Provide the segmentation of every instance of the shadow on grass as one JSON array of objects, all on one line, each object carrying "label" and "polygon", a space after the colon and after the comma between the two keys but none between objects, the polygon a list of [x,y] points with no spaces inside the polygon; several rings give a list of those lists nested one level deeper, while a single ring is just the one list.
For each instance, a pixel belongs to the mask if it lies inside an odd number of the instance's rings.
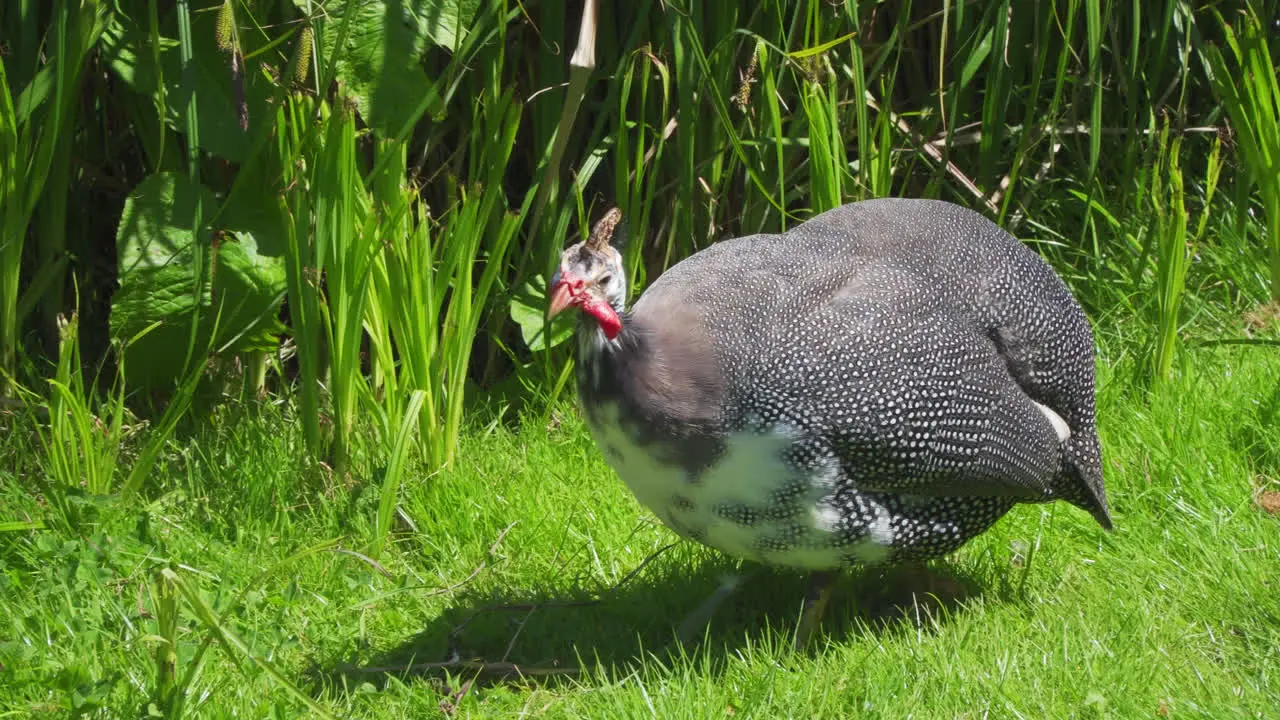
[{"label": "shadow on grass", "polygon": [[[656,562],[617,588],[600,592],[561,589],[525,594],[458,594],[451,608],[432,621],[424,630],[390,651],[357,663],[343,663],[321,673],[325,681],[382,686],[392,677],[453,675],[469,683],[556,683],[601,672],[606,677],[618,677],[654,660],[667,667],[683,656],[707,659],[712,672],[721,672],[725,658],[748,646],[790,646],[809,584],[806,573],[738,564],[724,557],[698,563]],[[932,631],[963,610],[967,602],[988,592],[984,581],[952,565],[940,562],[926,569],[907,567],[847,571],[836,584],[813,647],[821,647],[823,637],[839,642],[845,638],[891,633],[899,629]],[[709,622],[695,622],[692,642],[681,643],[677,628],[730,577],[738,577],[737,588],[719,606]]]}]

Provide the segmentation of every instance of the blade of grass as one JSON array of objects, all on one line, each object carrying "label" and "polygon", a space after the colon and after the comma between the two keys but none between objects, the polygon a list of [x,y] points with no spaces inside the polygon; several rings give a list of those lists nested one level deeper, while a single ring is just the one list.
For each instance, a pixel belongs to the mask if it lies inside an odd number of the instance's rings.
[{"label": "blade of grass", "polygon": [[380,496],[376,527],[371,554],[377,556],[382,550],[394,518],[396,504],[412,439],[419,422],[419,416],[425,402],[427,393],[421,390],[414,390],[410,394],[402,416],[396,419],[397,426],[384,477]]}]

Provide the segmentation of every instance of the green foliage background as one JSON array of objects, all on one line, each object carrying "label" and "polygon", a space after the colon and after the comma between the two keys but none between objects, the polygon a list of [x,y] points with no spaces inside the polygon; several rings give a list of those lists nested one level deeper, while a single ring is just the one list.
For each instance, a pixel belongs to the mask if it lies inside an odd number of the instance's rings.
[{"label": "green foliage background", "polygon": [[[1144,213],[1165,129],[1191,138],[1182,162],[1201,175],[1211,137],[1227,137],[1226,183],[1240,218],[1273,195],[1274,141],[1243,145],[1257,162],[1231,154],[1243,123],[1277,102],[1234,120],[1222,76],[1266,73],[1218,46],[1275,46],[1275,3],[1163,4],[1071,0],[1038,4],[921,2],[604,3],[600,5],[595,65],[576,116],[561,128],[562,108],[578,107],[567,61],[582,17],[582,4],[429,1],[238,0],[167,3],[119,0],[108,2],[10,3],[4,11],[6,82],[16,110],[15,172],[56,145],[48,185],[25,228],[14,224],[5,247],[22,269],[16,287],[24,313],[2,329],[7,341],[49,356],[56,350],[54,318],[79,306],[94,357],[105,357],[107,337],[123,342],[156,321],[163,325],[131,350],[130,382],[136,389],[169,390],[183,373],[190,314],[197,306],[218,337],[199,336],[221,355],[268,350],[288,335],[284,229],[298,214],[283,198],[292,169],[319,149],[304,142],[291,161],[276,150],[283,137],[306,131],[334,106],[353,106],[362,206],[397,185],[413,191],[425,214],[413,220],[432,234],[478,185],[498,177],[501,205],[518,216],[516,250],[503,258],[491,296],[473,299],[486,317],[468,382],[492,390],[553,387],[562,355],[538,359],[540,284],[557,251],[609,203],[621,205],[636,284],[697,248],[733,234],[779,230],[840,202],[888,194],[938,196],[976,207],[1049,250],[1093,307],[1139,295],[1151,239],[1116,219]],[[505,98],[515,103],[513,146],[495,156],[475,136],[486,129],[476,113]],[[473,261],[483,263],[492,251],[494,227],[481,217]],[[403,170],[374,187],[390,156],[403,156]],[[1262,283],[1230,290],[1260,301],[1271,290]],[[193,191],[201,197],[200,228],[186,199]],[[390,247],[403,241],[386,227],[378,241]],[[189,44],[181,42],[180,18],[189,22]],[[285,108],[304,100],[308,110],[289,115]],[[205,275],[195,301],[197,260]]]},{"label": "green foliage background", "polygon": [[[1025,513],[978,540],[960,562],[1010,601],[979,606],[932,642],[897,626],[808,666],[755,643],[714,669],[647,654],[669,639],[669,618],[715,588],[723,563],[687,546],[660,567],[664,581],[628,589],[581,628],[534,622],[521,663],[568,658],[599,637],[600,685],[480,691],[499,715],[548,698],[549,714],[654,714],[654,698],[671,715],[705,716],[737,707],[843,716],[886,697],[885,712],[1105,713],[1109,697],[1120,713],[1274,708],[1275,635],[1273,519],[1257,509],[1278,497],[1274,346],[1280,343],[1280,2],[831,0],[567,2],[477,0],[9,0],[0,6],[0,610],[0,678],[12,667],[20,706],[92,714],[123,703],[150,715],[212,714],[218,702],[275,714],[343,708],[381,717],[393,701],[407,717],[451,709],[413,684],[353,685],[337,671],[350,653],[367,661],[431,621],[428,641],[455,642],[449,604],[466,581],[422,594],[423,577],[475,578],[506,542],[523,548],[484,591],[581,591],[579,576],[612,585],[670,538],[633,527],[637,511],[562,403],[572,375],[571,318],[545,323],[546,283],[561,249],[616,204],[633,297],[672,263],[724,237],[783,230],[843,202],[888,195],[944,198],[984,212],[1047,257],[1088,310],[1099,338],[1101,423],[1122,530],[1102,540],[1060,518],[1048,554],[1035,554],[1052,512]],[[776,614],[790,612],[787,585],[771,577],[753,591]],[[642,616],[650,624],[621,643],[607,629]],[[852,674],[868,695],[826,694]],[[405,641],[385,662],[417,658],[420,643]],[[299,666],[320,657],[333,673],[311,677]],[[517,644],[495,620],[498,654]],[[1148,681],[1153,663],[1172,663],[1173,673]],[[475,671],[466,658],[435,669]]]},{"label": "green foliage background", "polygon": [[[1280,293],[1280,236],[1276,3],[985,2],[519,3],[494,0],[182,0],[66,0],[8,4],[0,22],[5,39],[5,272],[0,274],[0,360],[6,394],[51,372],[59,352],[58,316],[76,312],[85,359],[111,376],[121,366],[132,407],[163,407],[184,379],[213,371],[213,393],[293,397],[314,455],[346,468],[357,413],[377,416],[380,454],[404,428],[435,465],[451,460],[466,409],[549,406],[568,383],[568,324],[544,327],[545,285],[558,253],[610,205],[620,206],[633,293],[668,265],[720,238],[782,230],[841,202],[886,195],[942,197],[983,211],[1047,254],[1092,312],[1124,311],[1151,327],[1152,376],[1169,377],[1187,293],[1242,312]],[[1258,248],[1247,280],[1197,271],[1190,259],[1222,244],[1205,232],[1210,213],[1229,218],[1236,237]]]}]

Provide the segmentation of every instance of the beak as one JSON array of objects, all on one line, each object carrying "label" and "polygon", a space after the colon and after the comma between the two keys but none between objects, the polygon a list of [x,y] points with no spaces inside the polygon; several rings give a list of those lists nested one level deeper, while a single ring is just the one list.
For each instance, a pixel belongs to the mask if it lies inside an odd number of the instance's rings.
[{"label": "beak", "polygon": [[553,279],[550,303],[548,313],[548,318],[553,318],[564,310],[573,303],[574,299],[571,288],[569,283],[565,281],[558,271]]}]

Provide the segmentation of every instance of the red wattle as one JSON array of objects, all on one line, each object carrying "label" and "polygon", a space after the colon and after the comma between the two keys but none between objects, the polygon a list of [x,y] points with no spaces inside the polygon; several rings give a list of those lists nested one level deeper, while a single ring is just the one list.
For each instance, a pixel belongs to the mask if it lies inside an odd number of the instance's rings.
[{"label": "red wattle", "polygon": [[622,328],[622,322],[612,307],[605,301],[584,304],[581,309],[596,319],[599,326],[609,340],[615,339]]}]

